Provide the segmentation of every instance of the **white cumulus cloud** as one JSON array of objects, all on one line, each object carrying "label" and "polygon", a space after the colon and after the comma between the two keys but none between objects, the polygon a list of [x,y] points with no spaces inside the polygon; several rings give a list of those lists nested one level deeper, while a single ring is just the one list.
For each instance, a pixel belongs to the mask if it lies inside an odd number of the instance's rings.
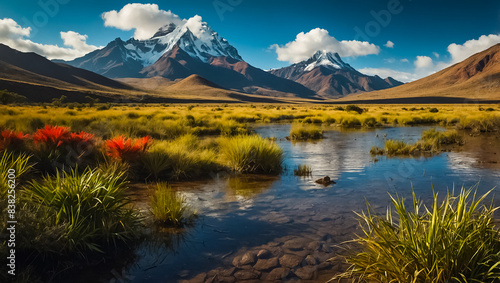
[{"label": "white cumulus cloud", "polygon": [[388,40],[386,44],[383,45],[389,48],[393,48],[394,47],[394,43],[393,42],[389,40],[389,42]]},{"label": "white cumulus cloud", "polygon": [[90,45],[87,44],[87,35],[82,35],[73,31],[61,32],[61,37],[66,47],[62,47],[55,45],[42,44],[34,42],[29,39],[31,30],[30,27],[23,28],[16,22],[13,19],[5,18],[0,20],[0,43],[7,45],[10,47],[23,52],[33,52],[46,57],[49,59],[56,59],[71,60],[82,56],[101,47]]},{"label": "white cumulus cloud", "polygon": [[106,12],[101,15],[104,21],[104,25],[107,27],[114,27],[118,29],[127,31],[134,30],[134,38],[141,40],[151,38],[158,29],[163,26],[172,23],[179,25],[184,22],[180,17],[170,11],[161,10],[157,4],[145,4],[133,3],[125,5],[120,11],[113,10]]},{"label": "white cumulus cloud", "polygon": [[500,35],[492,34],[488,35],[483,35],[477,39],[468,40],[463,44],[459,44],[453,43],[449,45],[447,50],[450,54],[452,58],[452,63],[457,63],[464,60],[469,57],[476,53],[483,51],[496,44],[500,43]]},{"label": "white cumulus cloud", "polygon": [[372,43],[353,40],[344,40],[340,41],[332,36],[331,37],[326,29],[316,28],[306,33],[302,32],[297,35],[294,41],[288,43],[283,46],[276,44],[272,45],[270,49],[275,49],[279,61],[288,61],[291,63],[296,63],[309,58],[318,50],[322,50],[330,52],[336,52],[343,57],[352,57],[363,56],[371,54],[378,54],[380,51],[380,47]]},{"label": "white cumulus cloud", "polygon": [[427,56],[417,56],[417,58],[414,62],[414,64],[417,69],[421,69],[430,68],[434,67],[434,64],[433,59]]}]

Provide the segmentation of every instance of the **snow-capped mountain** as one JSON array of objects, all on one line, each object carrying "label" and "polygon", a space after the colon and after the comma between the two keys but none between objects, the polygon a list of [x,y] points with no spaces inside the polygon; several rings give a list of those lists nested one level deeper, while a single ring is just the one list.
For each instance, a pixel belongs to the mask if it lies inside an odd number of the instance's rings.
[{"label": "snow-capped mountain", "polygon": [[[172,50],[177,45],[184,51],[194,58],[200,59],[201,61],[206,62],[212,57],[216,57],[223,56],[232,58],[238,60],[242,60],[236,49],[225,39],[221,37],[204,22],[198,27],[189,27],[189,19],[186,24],[179,26],[171,23],[159,29],[157,33],[150,39],[146,40],[141,40],[131,39],[126,42],[124,47],[130,51],[128,56],[131,56],[131,59],[142,62],[144,67],[154,64],[162,55]],[[196,29],[193,31],[190,29]]]},{"label": "snow-capped mountain", "polygon": [[201,17],[196,16],[177,26],[172,23],[166,25],[160,28],[150,39],[144,40],[131,39],[124,41],[118,38],[114,41],[110,43],[103,49],[94,51],[80,58],[65,63],[78,67],[87,69],[109,77],[137,77],[142,68],[152,65],[166,53],[170,51],[176,46],[180,48],[190,56],[206,63],[212,57],[217,57],[222,56],[232,58],[240,61],[242,59],[237,50],[225,39],[220,36],[204,22],[201,21]]},{"label": "snow-capped mountain", "polygon": [[316,96],[314,92],[300,84],[289,80],[277,77],[260,69],[254,67],[243,61],[236,48],[201,20],[200,16],[195,16],[178,25],[171,23],[160,28],[149,40],[139,40],[132,38],[126,41],[117,38],[102,49],[94,51],[82,57],[66,63],[73,66],[89,70],[111,78],[139,78],[161,76],[173,80],[182,79],[194,74],[198,75],[228,89],[233,89],[250,93],[259,93],[269,95],[285,95],[292,94],[304,97],[311,97]]},{"label": "snow-capped mountain", "polygon": [[308,59],[284,68],[271,70],[269,72],[277,76],[295,81],[307,87],[322,96],[328,98],[338,98],[353,93],[364,92],[384,89],[403,84],[391,78],[384,80],[377,76],[368,76],[361,73],[356,70],[347,63],[344,62],[338,53],[334,53],[323,51],[317,51],[313,56]]},{"label": "snow-capped mountain", "polygon": [[305,61],[301,62],[297,65],[304,66],[304,71],[310,71],[319,66],[322,66],[326,68],[335,70],[340,69],[355,71],[356,70],[342,60],[338,53],[334,53],[323,51],[317,51],[312,57]]}]

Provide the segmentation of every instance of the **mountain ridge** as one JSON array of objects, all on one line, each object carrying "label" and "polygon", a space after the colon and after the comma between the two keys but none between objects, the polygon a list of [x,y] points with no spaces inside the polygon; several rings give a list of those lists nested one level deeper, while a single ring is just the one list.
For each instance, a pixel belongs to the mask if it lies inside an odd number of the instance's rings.
[{"label": "mountain ridge", "polygon": [[342,60],[338,53],[333,53],[319,50],[310,58],[283,68],[270,70],[269,72],[280,77],[295,81],[305,86],[314,91],[324,98],[339,98],[353,93],[366,92],[388,88],[401,84],[403,84],[392,78],[383,79],[377,76],[369,76],[361,73]]}]

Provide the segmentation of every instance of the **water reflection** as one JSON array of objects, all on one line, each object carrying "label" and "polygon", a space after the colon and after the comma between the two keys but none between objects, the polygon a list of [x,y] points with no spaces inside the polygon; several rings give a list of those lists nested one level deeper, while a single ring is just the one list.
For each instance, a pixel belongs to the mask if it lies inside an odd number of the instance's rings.
[{"label": "water reflection", "polygon": [[[256,130],[263,137],[277,137],[277,143],[285,150],[285,174],[276,177],[219,175],[208,181],[172,184],[172,187],[184,194],[192,207],[198,211],[200,216],[194,227],[187,229],[186,235],[173,242],[175,248],[155,247],[141,257],[128,271],[139,282],[174,282],[228,263],[234,252],[245,248],[258,246],[288,235],[300,235],[306,237],[332,238],[335,243],[351,239],[357,224],[353,211],[360,211],[366,208],[365,199],[378,211],[383,212],[390,203],[389,193],[409,198],[413,188],[424,202],[432,197],[432,185],[439,191],[445,192],[453,187],[469,187],[480,181],[479,192],[486,192],[500,183],[500,168],[493,166],[487,168],[481,160],[493,160],[494,152],[500,155],[498,139],[493,138],[480,141],[476,146],[472,141],[455,152],[448,152],[432,157],[410,158],[392,158],[380,157],[376,163],[369,153],[371,146],[383,146],[386,139],[403,139],[408,142],[415,142],[428,127],[391,128],[384,129],[345,131],[332,130],[325,132],[325,139],[315,142],[298,142],[293,144],[284,138],[289,134],[290,125],[270,125]],[[309,178],[293,177],[293,169],[300,164],[311,165],[313,177]],[[338,183],[325,188],[313,181],[327,175]],[[166,239],[165,244],[173,241]]]}]

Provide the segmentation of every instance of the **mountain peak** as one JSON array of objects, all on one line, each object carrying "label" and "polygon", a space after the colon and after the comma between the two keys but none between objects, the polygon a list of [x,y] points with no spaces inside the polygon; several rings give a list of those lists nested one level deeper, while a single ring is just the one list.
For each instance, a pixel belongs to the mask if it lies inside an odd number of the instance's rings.
[{"label": "mountain peak", "polygon": [[159,28],[159,30],[154,34],[152,38],[160,37],[163,36],[167,35],[175,30],[177,26],[173,23],[170,23],[166,25]]},{"label": "mountain peak", "polygon": [[353,71],[356,70],[348,64],[343,61],[338,53],[334,52],[329,52],[325,50],[318,50],[312,57],[300,63],[306,65],[304,69],[306,71],[310,71],[317,67],[322,66],[326,68],[336,70],[341,69]]}]

